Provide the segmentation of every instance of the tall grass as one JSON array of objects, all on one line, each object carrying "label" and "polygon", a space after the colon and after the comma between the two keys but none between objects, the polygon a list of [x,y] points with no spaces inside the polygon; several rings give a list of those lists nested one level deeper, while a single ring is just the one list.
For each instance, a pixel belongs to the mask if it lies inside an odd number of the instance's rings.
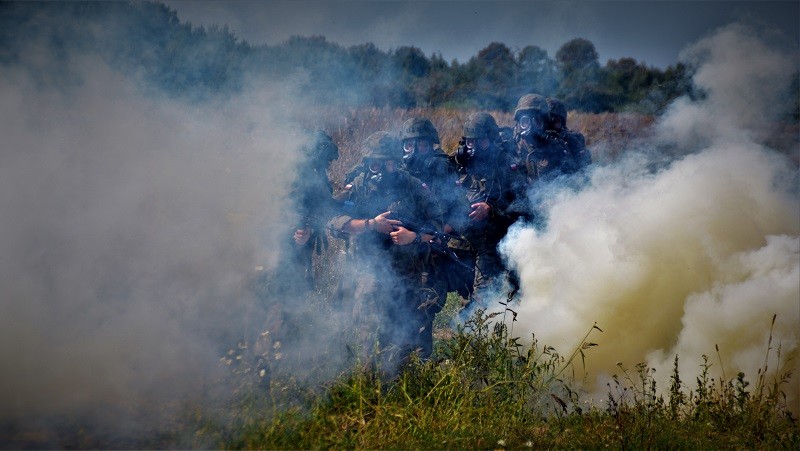
[{"label": "tall grass", "polygon": [[[587,338],[601,331],[594,325],[569,357],[533,339],[533,345],[525,351],[498,316],[479,311],[449,337],[438,340],[434,360],[411,362],[398,376],[387,380],[379,369],[350,371],[328,386],[306,391],[290,379],[241,394],[250,404],[238,410],[235,432],[216,433],[217,437],[228,437],[219,446],[241,449],[291,449],[350,448],[354,449],[483,448],[743,448],[797,449],[800,439],[797,422],[780,394],[792,375],[785,373],[767,384],[764,367],[753,390],[741,372],[731,379],[717,382],[709,377],[707,357],[694,389],[690,391],[679,373],[677,355],[669,389],[660,395],[650,367],[640,363],[633,372],[620,364],[620,373],[609,382],[606,402],[588,401],[576,380],[577,358],[594,345]],[[286,408],[288,397],[296,400]]]},{"label": "tall grass", "polygon": [[[290,367],[275,373],[266,381],[250,371],[232,372],[237,392],[233,403],[224,407],[225,415],[213,416],[202,409],[194,411],[188,429],[195,431],[192,444],[239,449],[394,448],[687,448],[800,448],[800,433],[794,414],[788,409],[783,388],[792,381],[790,372],[780,371],[774,380],[766,381],[768,357],[773,350],[768,342],[764,367],[757,373],[754,387],[743,373],[717,381],[710,377],[708,357],[691,385],[679,371],[677,355],[669,387],[657,387],[653,369],[640,362],[631,369],[622,364],[607,386],[607,397],[598,400],[581,390],[583,358],[595,345],[589,337],[603,331],[593,325],[576,348],[564,354],[532,337],[524,337],[533,344],[525,348],[513,333],[514,311],[488,315],[481,310],[455,331],[449,326],[460,301],[452,296],[435,323],[435,351],[431,361],[412,360],[397,376],[389,378],[377,368],[354,361],[351,370],[319,386],[295,379]],[[345,173],[360,160],[360,144],[367,135],[378,130],[397,131],[406,118],[425,115],[438,127],[444,150],[453,151],[461,133],[461,124],[470,112],[436,109],[394,110],[381,109],[321,110],[315,114],[319,122],[306,126],[325,128],[340,146],[340,157],[328,171],[335,187],[340,188]],[[630,142],[649,138],[654,120],[649,116],[569,114],[569,126],[584,133],[596,161],[614,161]],[[335,239],[326,253],[314,258],[320,285],[330,290],[336,281],[342,247]],[[511,113],[493,112],[500,125],[512,125]]]}]

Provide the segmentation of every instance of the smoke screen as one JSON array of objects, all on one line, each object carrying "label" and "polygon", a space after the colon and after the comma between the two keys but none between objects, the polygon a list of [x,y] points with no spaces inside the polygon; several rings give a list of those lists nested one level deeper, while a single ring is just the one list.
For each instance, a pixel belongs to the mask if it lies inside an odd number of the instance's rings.
[{"label": "smoke screen", "polygon": [[[769,133],[769,121],[785,112],[788,89],[796,62],[796,55],[784,54],[747,28],[732,24],[685,50],[683,57],[697,68],[694,80],[702,95],[677,100],[659,121],[654,146],[627,150],[621,162],[594,169],[587,186],[578,192],[553,186],[546,199],[549,221],[546,231],[518,226],[501,245],[511,265],[519,271],[522,284],[515,334],[535,337],[569,355],[595,323],[603,332],[593,331],[588,341],[600,344],[586,352],[585,382],[599,399],[605,398],[605,380],[621,371],[617,364],[629,369],[643,362],[656,369],[658,387],[667,388],[675,354],[679,355],[683,379],[691,381],[700,372],[703,354],[712,362],[712,376],[733,378],[742,370],[753,384],[767,361],[770,378],[789,370],[798,375],[797,347],[800,318],[800,212],[798,208],[798,174],[795,154],[788,157],[762,145]],[[784,387],[794,410],[798,411],[798,384],[794,381]],[[776,318],[768,360],[768,345],[773,314]]]},{"label": "smoke screen", "polygon": [[[5,362],[0,377],[0,419],[32,423],[78,415],[119,428],[151,428],[158,420],[151,417],[183,400],[210,398],[225,369],[218,362],[229,346],[253,331],[265,313],[250,289],[253,267],[277,265],[278,238],[288,222],[284,200],[301,144],[285,132],[302,109],[293,95],[294,86],[249,79],[242,95],[189,104],[144,87],[136,73],[122,73],[97,55],[55,51],[43,40],[28,44],[18,63],[0,68],[0,256],[0,357]],[[627,149],[625,160],[592,171],[589,186],[579,192],[555,190],[547,199],[549,222],[546,232],[517,227],[503,246],[510,263],[520,271],[523,288],[515,334],[532,335],[566,354],[595,322],[603,329],[587,358],[590,385],[616,371],[616,361],[629,367],[646,360],[665,381],[674,355],[680,354],[683,371],[695,372],[702,354],[712,355],[717,344],[728,376],[740,368],[753,378],[764,359],[771,318],[777,314],[773,342],[787,356],[797,348],[800,318],[797,166],[763,145],[768,120],[779,110],[795,59],[775,50],[747,31],[733,26],[688,49],[686,59],[699,67],[694,80],[705,92],[700,98],[678,100],[660,121],[657,148]],[[321,327],[307,345],[310,350],[327,341]]]},{"label": "smoke screen", "polygon": [[[249,287],[255,265],[275,265],[276,231],[283,230],[288,219],[283,201],[301,143],[286,134],[286,86],[255,86],[246,97],[199,105],[170,100],[143,89],[135,76],[123,75],[98,57],[75,56],[65,67],[70,83],[42,83],[29,76],[34,61],[0,70],[0,119],[3,141],[0,157],[0,307],[0,357],[5,362],[0,377],[0,419],[31,424],[52,417],[80,417],[110,425],[116,430],[138,427],[135,421],[157,424],[156,417],[181,401],[211,398],[222,375],[218,358],[245,334],[248,318],[261,308]],[[27,53],[26,58],[46,60],[51,56],[45,51]]]}]

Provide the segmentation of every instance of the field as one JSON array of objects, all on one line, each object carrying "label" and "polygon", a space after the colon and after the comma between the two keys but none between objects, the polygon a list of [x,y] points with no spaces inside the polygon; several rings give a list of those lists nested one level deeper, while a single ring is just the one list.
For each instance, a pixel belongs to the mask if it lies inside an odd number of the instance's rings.
[{"label": "field", "polygon": [[[360,158],[359,150],[362,140],[374,132],[381,130],[396,132],[407,118],[418,116],[427,117],[433,122],[440,134],[442,148],[449,153],[455,149],[460,138],[462,124],[470,112],[441,109],[419,109],[399,110],[377,109],[334,111],[325,110],[311,115],[325,118],[322,124],[305,123],[308,128],[321,127],[328,131],[334,140],[340,147],[340,158],[332,164],[329,175],[336,188],[341,188],[340,183],[345,174]],[[629,114],[584,114],[571,112],[568,119],[568,124],[572,129],[580,131],[586,136],[588,148],[595,148],[593,158],[602,161],[611,161],[618,157],[619,150],[623,148],[633,140],[646,138],[650,132],[649,128],[654,122],[654,117]],[[492,114],[500,126],[513,126],[513,113],[493,111]]]},{"label": "field", "polygon": [[269,388],[269,401],[251,392],[244,402],[236,406],[240,429],[222,441],[225,447],[240,449],[303,449],[336,448],[361,449],[518,449],[563,448],[673,449],[744,448],[795,449],[800,441],[796,419],[781,406],[780,388],[788,379],[770,385],[760,378],[753,387],[742,373],[730,381],[713,381],[704,371],[689,385],[677,371],[673,372],[667,397],[657,394],[650,369],[640,364],[634,371],[621,367],[621,374],[609,385],[608,400],[599,406],[581,400],[580,394],[571,389],[569,373],[573,361],[594,345],[587,341],[567,357],[546,346],[521,353],[505,327],[489,327],[485,316],[476,316],[456,335],[439,343],[438,361],[412,364],[399,378],[387,382],[371,372],[356,372],[332,384],[323,394],[309,397],[307,405],[281,410],[261,410],[293,392],[293,387],[274,382]]},{"label": "field", "polygon": [[[599,348],[595,341],[604,325],[596,325],[576,339],[580,344],[573,349],[556,349],[546,343],[521,344],[525,338],[515,333],[511,310],[490,315],[480,310],[459,328],[451,322],[461,303],[453,294],[435,322],[433,359],[426,362],[413,361],[398,377],[389,378],[355,358],[349,367],[330,378],[325,359],[292,361],[286,357],[265,378],[247,344],[235,345],[219,360],[225,378],[209,383],[209,396],[166,408],[144,405],[148,424],[155,420],[160,425],[151,433],[134,432],[127,435],[86,426],[80,419],[37,419],[30,430],[1,425],[7,448],[62,448],[389,449],[532,449],[536,448],[697,449],[741,448],[800,449],[800,426],[784,392],[798,382],[789,369],[767,377],[767,360],[782,348],[779,343],[763,343],[763,365],[756,374],[729,374],[727,378],[715,379],[709,370],[713,365],[725,366],[721,354],[704,356],[700,373],[679,373],[678,362],[701,356],[676,356],[668,386],[656,386],[655,370],[639,362],[620,362],[602,400],[591,397],[581,386],[586,357]],[[404,120],[417,115],[429,117],[439,130],[444,150],[453,151],[460,137],[461,125],[469,112],[435,109],[400,110],[368,109],[360,110],[322,110],[308,115],[323,120],[305,126],[326,129],[340,148],[340,156],[328,171],[335,190],[341,189],[343,176],[359,159],[360,142],[375,130],[397,131]],[[613,163],[632,148],[647,148],[656,118],[629,114],[570,114],[567,125],[585,135],[594,160],[599,165]],[[314,259],[317,291],[305,307],[326,312],[338,280],[344,248],[342,241],[331,239],[329,247]],[[797,123],[778,126],[765,141],[797,160]],[[317,333],[313,325],[302,325],[294,331],[313,344]],[[512,116],[508,112],[491,112],[501,125],[512,125]],[[286,350],[275,348],[276,356]]]},{"label": "field", "polygon": [[[796,449],[800,444],[800,429],[782,394],[786,384],[795,384],[790,371],[773,380],[765,378],[766,368],[755,375],[738,374],[727,380],[713,380],[707,371],[716,357],[704,357],[706,364],[701,374],[683,375],[678,373],[678,356],[667,390],[657,390],[652,370],[642,363],[631,369],[621,364],[609,387],[606,401],[589,401],[573,381],[582,366],[577,364],[595,345],[591,338],[600,328],[589,329],[580,346],[572,350],[556,350],[541,342],[527,350],[506,324],[479,312],[461,328],[453,329],[449,323],[460,302],[452,295],[437,321],[434,359],[415,363],[396,379],[384,380],[378,373],[357,368],[322,386],[309,387],[297,381],[290,372],[271,379],[267,387],[244,381],[237,403],[229,406],[233,419],[226,425],[210,423],[196,435],[197,442],[238,449],[377,448],[493,448],[763,448]],[[376,130],[396,131],[405,119],[416,115],[428,116],[439,129],[444,150],[454,150],[466,112],[439,110],[382,110],[372,109],[320,113],[328,120],[324,125],[340,147],[340,157],[329,170],[335,189],[340,189],[343,175],[359,160],[359,142]],[[595,162],[602,164],[615,161],[628,148],[651,137],[654,118],[631,115],[602,115],[570,114],[569,125],[585,134]],[[336,258],[342,246],[333,239],[331,248],[315,262],[320,293],[331,289],[336,280]],[[796,123],[774,136],[775,146],[791,154],[796,147]],[[513,119],[509,113],[492,112],[500,125],[510,125]],[[765,343],[765,355],[775,350]]]}]

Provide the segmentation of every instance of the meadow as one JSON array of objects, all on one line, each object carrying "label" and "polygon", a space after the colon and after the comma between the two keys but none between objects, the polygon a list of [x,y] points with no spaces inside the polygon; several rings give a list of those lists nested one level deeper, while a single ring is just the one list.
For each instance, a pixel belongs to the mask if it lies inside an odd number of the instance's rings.
[{"label": "meadow", "polygon": [[[479,310],[463,324],[454,324],[462,300],[452,293],[434,323],[434,354],[429,361],[413,361],[393,378],[353,357],[349,365],[332,376],[326,355],[292,360],[289,347],[273,350],[276,363],[265,376],[249,343],[236,343],[218,360],[224,378],[207,382],[208,396],[166,406],[140,406],[147,415],[142,424],[158,423],[150,433],[134,432],[122,435],[119,430],[90,427],[79,418],[36,419],[29,427],[2,426],[8,448],[271,449],[566,449],[587,448],[642,449],[800,449],[800,429],[792,402],[785,394],[797,382],[791,370],[767,368],[783,348],[771,338],[762,347],[763,364],[755,374],[728,374],[718,379],[711,370],[728,366],[718,349],[706,355],[676,355],[667,386],[656,384],[655,369],[642,362],[618,361],[601,398],[584,388],[587,360],[598,348],[598,337],[609,332],[603,323],[588,328],[573,349],[557,349],[533,336],[520,336],[514,302],[498,313]],[[397,131],[405,119],[419,115],[429,117],[439,130],[444,150],[452,153],[461,135],[461,124],[470,112],[441,109],[368,109],[307,111],[305,127],[326,129],[340,148],[340,156],[328,170],[335,190],[341,189],[343,176],[359,160],[360,142],[375,130]],[[645,147],[652,139],[657,118],[632,114],[569,114],[568,125],[584,134],[596,165],[614,164],[630,149]],[[313,261],[318,284],[305,309],[329,312],[343,259],[344,244],[332,238],[328,247]],[[769,136],[775,148],[796,158],[797,123],[778,125]],[[313,324],[302,324],[293,331],[313,344],[318,332]],[[703,359],[698,372],[680,372],[678,363]],[[509,112],[491,112],[501,126],[513,124]]]},{"label": "meadow", "polygon": [[[290,367],[278,372],[266,382],[248,371],[232,371],[240,386],[234,402],[225,408],[229,414],[224,422],[199,413],[195,417],[195,442],[233,449],[308,449],[331,448],[366,449],[477,449],[586,448],[648,449],[653,448],[746,448],[797,449],[800,444],[800,429],[784,395],[785,386],[796,383],[789,370],[767,378],[767,358],[776,352],[774,342],[764,343],[764,367],[755,375],[736,374],[716,381],[707,371],[714,365],[725,366],[719,355],[704,356],[700,374],[679,374],[678,359],[699,356],[676,356],[669,387],[657,387],[653,369],[642,363],[622,361],[608,386],[606,400],[590,399],[579,384],[584,359],[596,345],[592,338],[603,331],[599,325],[591,327],[575,349],[558,350],[533,338],[514,335],[514,310],[490,314],[480,310],[465,323],[455,327],[452,322],[461,302],[453,293],[435,323],[435,350],[432,360],[412,362],[398,377],[387,380],[380,372],[357,364],[334,379],[313,387],[295,378]],[[343,175],[359,160],[360,141],[376,130],[396,131],[406,118],[418,115],[429,117],[439,129],[444,150],[452,151],[458,142],[461,125],[468,112],[439,109],[394,110],[370,109],[320,113],[327,119],[324,125],[340,147],[340,157],[329,170],[335,189],[340,189]],[[595,162],[603,164],[614,162],[634,143],[648,141],[655,118],[630,114],[570,114],[568,124],[585,135]],[[341,254],[341,244],[332,239],[331,246],[315,263],[321,303],[337,281],[336,256]],[[791,152],[796,134],[774,133],[775,146]],[[512,115],[505,112],[492,112],[500,125],[512,125]],[[522,338],[532,339],[532,346],[522,346]]]}]

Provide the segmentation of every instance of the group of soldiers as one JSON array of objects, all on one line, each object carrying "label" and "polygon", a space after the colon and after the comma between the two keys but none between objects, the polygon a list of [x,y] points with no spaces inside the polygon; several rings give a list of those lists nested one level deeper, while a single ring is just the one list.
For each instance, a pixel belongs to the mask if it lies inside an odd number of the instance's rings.
[{"label": "group of soldiers", "polygon": [[490,296],[518,289],[516,278],[506,270],[497,246],[515,221],[536,221],[536,208],[528,201],[527,193],[563,175],[575,174],[592,162],[583,135],[566,127],[567,110],[559,100],[528,93],[520,98],[514,113],[514,127],[500,128],[490,113],[473,113],[466,119],[458,147],[448,154],[442,148],[438,131],[428,118],[416,117],[406,120],[398,137],[384,130],[372,134],[362,143],[362,160],[346,177],[342,191],[335,193],[325,171],[329,163],[338,157],[338,147],[325,132],[316,132],[307,150],[311,164],[305,166],[293,193],[299,215],[305,219],[292,232],[293,273],[279,277],[284,284],[313,290],[312,252],[326,241],[326,232],[346,242],[347,254],[337,298],[352,303],[352,316],[360,341],[368,349],[393,350],[400,362],[416,351],[423,360],[432,353],[433,316],[443,308],[448,292],[458,292],[465,306],[486,305]]}]

